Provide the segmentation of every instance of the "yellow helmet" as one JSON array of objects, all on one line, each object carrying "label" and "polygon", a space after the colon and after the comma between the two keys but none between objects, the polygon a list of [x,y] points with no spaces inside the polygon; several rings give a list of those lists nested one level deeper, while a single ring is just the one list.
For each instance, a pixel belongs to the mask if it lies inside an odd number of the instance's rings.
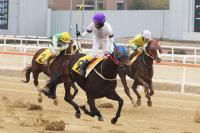
[{"label": "yellow helmet", "polygon": [[61,41],[63,42],[67,42],[65,43],[70,42],[71,37],[69,33],[67,32],[62,32],[61,35]]}]

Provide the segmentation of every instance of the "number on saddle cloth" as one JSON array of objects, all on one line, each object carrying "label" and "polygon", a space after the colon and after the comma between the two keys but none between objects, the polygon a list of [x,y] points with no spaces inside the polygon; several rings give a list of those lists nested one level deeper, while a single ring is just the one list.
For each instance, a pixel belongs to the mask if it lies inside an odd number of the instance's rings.
[{"label": "number on saddle cloth", "polygon": [[36,60],[39,64],[43,64],[47,61],[50,56],[52,56],[52,53],[50,49],[47,49],[41,53],[36,59]]}]

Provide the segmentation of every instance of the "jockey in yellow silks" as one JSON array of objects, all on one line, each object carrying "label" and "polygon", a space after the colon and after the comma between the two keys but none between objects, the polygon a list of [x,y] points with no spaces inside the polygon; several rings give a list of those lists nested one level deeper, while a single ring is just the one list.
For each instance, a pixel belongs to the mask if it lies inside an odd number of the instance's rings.
[{"label": "jockey in yellow silks", "polygon": [[151,32],[149,30],[145,30],[141,33],[143,34],[139,34],[137,35],[133,38],[129,40],[129,45],[131,49],[132,50],[134,51],[132,52],[136,52],[133,54],[137,55],[136,54],[143,49],[144,45],[148,43],[151,39]]}]

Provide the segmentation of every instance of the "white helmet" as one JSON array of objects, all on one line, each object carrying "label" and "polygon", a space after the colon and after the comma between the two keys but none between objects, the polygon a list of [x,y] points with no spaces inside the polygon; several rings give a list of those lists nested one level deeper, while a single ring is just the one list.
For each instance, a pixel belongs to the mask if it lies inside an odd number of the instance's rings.
[{"label": "white helmet", "polygon": [[142,32],[142,36],[146,39],[151,39],[151,32],[149,30],[145,30]]}]

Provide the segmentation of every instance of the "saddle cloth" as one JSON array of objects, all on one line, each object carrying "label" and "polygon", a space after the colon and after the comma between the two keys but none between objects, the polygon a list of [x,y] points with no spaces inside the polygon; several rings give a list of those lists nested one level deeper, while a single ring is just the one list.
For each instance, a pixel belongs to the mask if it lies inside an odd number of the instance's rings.
[{"label": "saddle cloth", "polygon": [[37,62],[40,64],[44,64],[52,54],[51,50],[49,49],[44,50],[36,59],[36,63]]},{"label": "saddle cloth", "polygon": [[[80,74],[79,69],[80,65],[82,65],[82,63],[86,60],[91,61],[92,60],[92,56],[88,55],[81,57],[74,65],[72,68],[72,70],[79,74]],[[105,58],[97,58],[95,59],[91,62],[90,63],[86,69],[86,74],[85,76],[86,78],[95,67],[97,65]]]}]

